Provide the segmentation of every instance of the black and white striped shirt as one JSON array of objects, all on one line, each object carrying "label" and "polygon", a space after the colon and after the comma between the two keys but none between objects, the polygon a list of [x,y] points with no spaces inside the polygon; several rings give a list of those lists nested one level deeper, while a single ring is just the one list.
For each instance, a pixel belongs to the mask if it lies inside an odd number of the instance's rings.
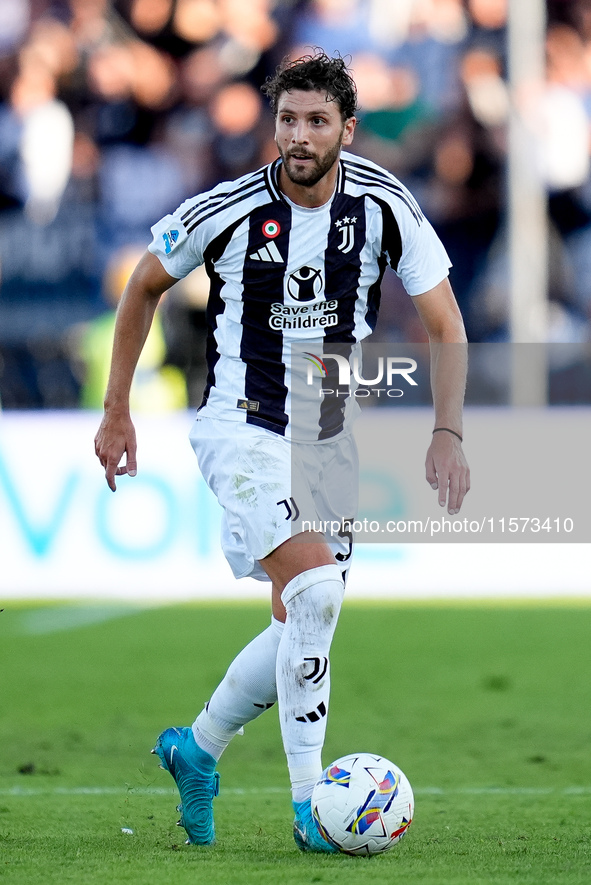
[{"label": "black and white striped shirt", "polygon": [[302,351],[317,355],[339,343],[354,345],[368,336],[375,326],[380,302],[380,285],[387,263],[397,272],[410,296],[427,292],[447,276],[450,263],[444,248],[411,194],[393,175],[371,162],[345,152],[341,154],[336,189],[329,203],[309,210],[291,202],[278,188],[280,160],[233,182],[223,182],[208,192],[188,200],[152,228],[153,240],[149,247],[172,277],[181,278],[204,262],[210,279],[207,356],[208,376],[202,414],[254,424],[291,438],[327,438],[343,429],[343,410],[323,412],[320,398],[316,404],[318,414],[308,414],[309,428],[304,434],[292,428],[292,392],[296,376],[303,379],[310,366],[301,359]]}]

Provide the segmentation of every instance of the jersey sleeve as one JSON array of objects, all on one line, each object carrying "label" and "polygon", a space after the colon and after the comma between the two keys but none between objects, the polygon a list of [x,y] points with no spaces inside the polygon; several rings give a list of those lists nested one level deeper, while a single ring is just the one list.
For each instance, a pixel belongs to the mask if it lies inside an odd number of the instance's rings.
[{"label": "jersey sleeve", "polygon": [[415,225],[407,237],[402,236],[402,254],[396,271],[409,295],[414,296],[427,292],[447,277],[451,266],[451,262],[441,241],[428,220],[423,219],[420,225]]},{"label": "jersey sleeve", "polygon": [[200,241],[198,232],[188,235],[183,219],[195,204],[195,199],[186,201],[173,213],[165,216],[151,228],[152,240],[148,248],[160,261],[167,273],[180,280],[203,263],[203,245]]},{"label": "jersey sleeve", "polygon": [[[441,241],[430,223],[423,215],[410,193],[404,188],[402,195],[389,200],[390,207],[396,220],[396,229],[397,248],[389,249],[389,256],[392,267],[400,278],[408,294],[412,296],[422,294],[431,289],[448,276],[451,262]],[[396,264],[393,257],[399,258]]]}]

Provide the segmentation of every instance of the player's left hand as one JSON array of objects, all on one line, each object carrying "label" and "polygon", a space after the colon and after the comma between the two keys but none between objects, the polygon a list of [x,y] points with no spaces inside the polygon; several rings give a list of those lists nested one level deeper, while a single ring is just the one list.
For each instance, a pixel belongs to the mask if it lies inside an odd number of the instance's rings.
[{"label": "player's left hand", "polygon": [[462,449],[461,441],[451,433],[445,431],[441,431],[434,434],[426,456],[426,478],[433,489],[438,490],[438,500],[441,507],[447,506],[449,515],[453,515],[459,512],[464,498],[470,487],[470,471]]}]

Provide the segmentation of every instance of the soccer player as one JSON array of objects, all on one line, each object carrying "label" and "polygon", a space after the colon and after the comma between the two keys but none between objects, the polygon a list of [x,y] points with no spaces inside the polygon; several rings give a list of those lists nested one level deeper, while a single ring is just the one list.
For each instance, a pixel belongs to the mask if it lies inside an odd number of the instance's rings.
[{"label": "soccer player", "polygon": [[[346,530],[335,538],[312,532],[291,534],[294,510],[329,514],[336,509],[323,481],[336,462],[334,445],[353,468],[355,457],[344,410],[319,407],[306,423],[301,441],[293,419],[291,389],[297,371],[291,349],[297,342],[314,342],[316,353],[342,342],[353,345],[368,336],[376,322],[381,279],[387,262],[396,270],[414,303],[430,338],[435,427],[426,458],[426,477],[451,515],[458,512],[469,486],[469,471],[461,447],[465,362],[440,345],[465,342],[464,326],[448,280],[449,262],[445,250],[411,194],[388,171],[343,150],[352,143],[356,124],[356,88],[343,60],[318,53],[282,65],[264,87],[275,115],[278,159],[260,170],[192,198],[152,227],[153,239],[129,281],[119,306],[104,415],[94,443],[110,489],[116,490],[116,475],[136,475],[136,440],[129,410],[129,388],[159,297],[179,279],[204,262],[211,282],[208,310],[208,381],[191,437],[201,471],[223,507],[222,547],[236,577],[253,576],[271,581],[272,622],[240,652],[191,727],[169,728],[158,737],[154,751],[174,778],[181,797],[181,821],[190,843],[207,844],[214,842],[213,799],[218,791],[217,762],[231,740],[244,726],[278,701],[280,726],[292,788],[295,842],[302,851],[333,852],[313,821],[310,798],[319,775],[329,699],[329,651],[341,605],[352,540]],[[294,498],[292,473],[299,471],[298,500]],[[310,427],[317,445],[310,445]]]}]

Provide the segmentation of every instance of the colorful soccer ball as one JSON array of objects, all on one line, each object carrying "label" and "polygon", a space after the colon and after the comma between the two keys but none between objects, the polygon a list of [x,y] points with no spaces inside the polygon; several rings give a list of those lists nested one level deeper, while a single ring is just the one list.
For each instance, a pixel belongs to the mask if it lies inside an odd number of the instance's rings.
[{"label": "colorful soccer ball", "polygon": [[312,811],[317,824],[325,838],[342,852],[353,855],[371,855],[384,852],[400,841],[407,831],[412,821],[414,809],[414,797],[410,783],[402,771],[394,764],[383,757],[366,753],[358,753],[339,758],[325,769],[314,788],[312,796]]}]

